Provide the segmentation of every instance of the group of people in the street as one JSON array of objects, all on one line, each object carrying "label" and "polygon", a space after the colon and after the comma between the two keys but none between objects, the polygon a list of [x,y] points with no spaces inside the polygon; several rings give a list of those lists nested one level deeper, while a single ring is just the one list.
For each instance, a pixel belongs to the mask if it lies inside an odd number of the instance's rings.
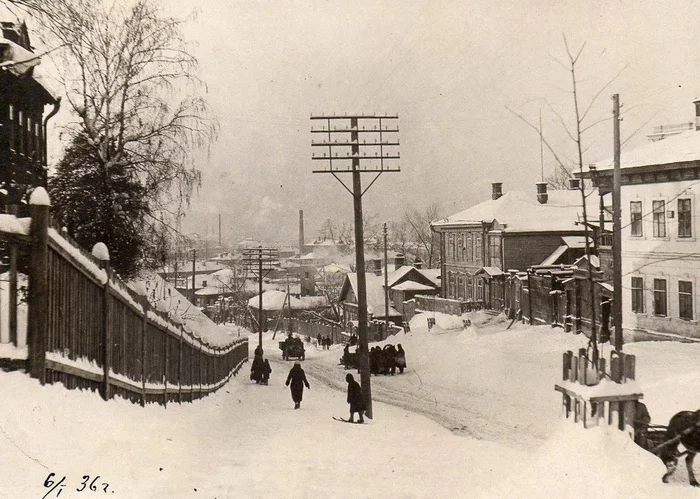
[{"label": "group of people in the street", "polygon": [[324,337],[319,334],[317,337],[317,345],[321,347],[322,349],[329,350],[332,344],[332,340],[330,336],[326,336]]},{"label": "group of people in the street", "polygon": [[383,348],[376,346],[370,349],[370,372],[376,375],[381,374],[394,376],[397,368],[401,374],[406,367],[406,354],[401,344],[394,345],[388,344]]},{"label": "group of people in the street", "polygon": [[[294,410],[299,409],[303,398],[304,388],[310,389],[310,386],[300,362],[296,361],[288,374],[285,385],[290,387],[291,396],[294,403]],[[364,417],[365,405],[360,384],[356,382],[351,374],[346,374],[346,382],[348,383],[347,394],[347,402],[350,406],[350,422],[355,422],[354,417],[356,413],[359,417],[357,423],[364,423]],[[259,344],[254,351],[254,356],[251,368],[250,380],[255,380],[257,384],[268,385],[270,374],[272,370],[268,359],[263,359],[263,350]]]}]

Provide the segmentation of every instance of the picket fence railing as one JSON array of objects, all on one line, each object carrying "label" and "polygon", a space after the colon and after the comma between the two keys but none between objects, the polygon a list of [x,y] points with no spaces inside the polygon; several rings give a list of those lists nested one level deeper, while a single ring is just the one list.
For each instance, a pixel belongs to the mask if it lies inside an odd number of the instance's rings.
[{"label": "picket fence railing", "polygon": [[17,219],[12,215],[0,215],[0,241],[5,244],[9,258],[9,340],[18,348],[17,319],[18,302],[17,283],[18,261],[27,260],[28,287],[26,345],[26,359],[0,359],[0,365],[22,368],[43,383],[60,382],[70,389],[77,388],[99,391],[106,400],[116,395],[141,404],[193,401],[215,391],[237,372],[248,357],[248,338],[236,338],[224,345],[212,345],[188,331],[182,325],[151,305],[146,296],[138,294],[112,272],[107,259],[99,260],[78,246],[50,222],[48,203],[31,202],[29,219]]}]

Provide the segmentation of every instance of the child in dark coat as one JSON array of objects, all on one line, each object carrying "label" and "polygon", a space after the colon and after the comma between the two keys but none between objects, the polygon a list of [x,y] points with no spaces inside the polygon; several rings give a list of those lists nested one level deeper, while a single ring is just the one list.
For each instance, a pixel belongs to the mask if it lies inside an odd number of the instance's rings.
[{"label": "child in dark coat", "polygon": [[292,398],[295,403],[295,409],[298,409],[302,400],[303,395],[304,385],[310,390],[310,386],[306,378],[305,373],[301,367],[300,363],[297,360],[289,373],[285,385],[290,387]]},{"label": "child in dark coat", "polygon": [[356,411],[359,415],[358,423],[364,423],[363,413],[365,409],[364,401],[360,385],[355,381],[352,375],[348,373],[346,376],[346,380],[348,384],[348,390],[347,401],[350,405],[350,422],[354,422],[354,414]]}]

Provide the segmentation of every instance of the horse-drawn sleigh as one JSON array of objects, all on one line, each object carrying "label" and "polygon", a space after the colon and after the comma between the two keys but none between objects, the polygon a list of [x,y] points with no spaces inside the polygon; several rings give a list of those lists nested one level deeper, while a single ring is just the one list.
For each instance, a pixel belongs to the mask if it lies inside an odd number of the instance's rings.
[{"label": "horse-drawn sleigh", "polygon": [[[676,470],[679,458],[685,455],[685,459],[690,485],[697,487],[700,486],[693,471],[693,461],[696,455],[700,450],[700,410],[696,411],[682,411],[674,415],[667,426],[649,424],[648,412],[644,411],[647,417],[638,418],[635,427],[635,442],[643,448],[656,455],[662,460],[668,470],[662,477],[662,482],[667,483],[669,478]],[[681,453],[678,448],[680,443],[686,449]]]}]

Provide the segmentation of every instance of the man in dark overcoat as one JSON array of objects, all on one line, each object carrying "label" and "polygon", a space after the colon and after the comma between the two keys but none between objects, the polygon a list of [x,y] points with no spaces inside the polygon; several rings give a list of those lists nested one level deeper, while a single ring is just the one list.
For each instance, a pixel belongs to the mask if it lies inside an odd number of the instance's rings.
[{"label": "man in dark overcoat", "polygon": [[299,409],[303,396],[304,385],[310,390],[310,386],[306,378],[304,370],[301,367],[300,362],[296,361],[289,373],[285,385],[290,387],[292,398],[295,404],[295,409]]}]

